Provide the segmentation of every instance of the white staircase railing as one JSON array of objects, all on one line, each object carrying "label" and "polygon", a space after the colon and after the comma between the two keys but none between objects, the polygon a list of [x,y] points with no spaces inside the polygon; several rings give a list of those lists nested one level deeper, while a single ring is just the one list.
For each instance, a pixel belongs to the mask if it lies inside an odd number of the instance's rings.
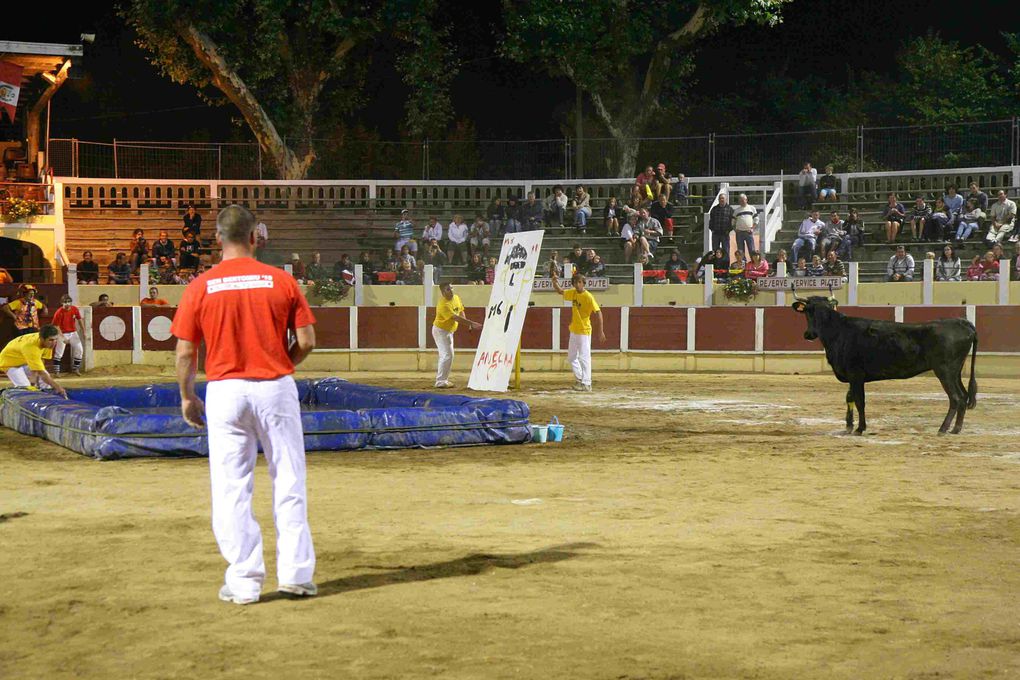
[{"label": "white staircase railing", "polygon": [[[710,210],[718,204],[720,195],[726,195],[731,205],[735,203],[735,197],[744,194],[748,196],[749,202],[759,208],[758,222],[759,248],[762,253],[768,253],[778,232],[782,227],[784,216],[783,193],[783,181],[777,181],[770,184],[739,185],[721,182],[709,211],[704,214],[704,252],[711,251]],[[760,193],[761,203],[754,202]]]}]

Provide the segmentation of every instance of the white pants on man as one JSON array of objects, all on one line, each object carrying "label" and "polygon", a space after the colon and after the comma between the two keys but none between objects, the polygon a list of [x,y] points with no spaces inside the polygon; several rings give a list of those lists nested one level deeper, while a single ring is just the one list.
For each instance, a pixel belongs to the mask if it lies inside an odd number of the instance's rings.
[{"label": "white pants on man", "polygon": [[586,386],[591,386],[591,335],[574,334],[572,331],[569,336],[568,353],[568,360],[572,367],[575,378],[577,381]]},{"label": "white pants on man", "polygon": [[1010,234],[1013,230],[1015,224],[1011,222],[1006,224],[1000,225],[997,230],[993,223],[989,224],[989,230],[986,239],[987,242],[992,243],[997,242],[1002,243]]},{"label": "white pants on man", "polygon": [[26,365],[10,368],[5,371],[7,375],[15,387],[24,388],[28,388],[32,386],[30,375],[31,373]]},{"label": "white pants on man", "polygon": [[64,352],[65,346],[70,346],[72,351],[72,359],[79,363],[83,356],[83,347],[79,334],[75,331],[68,333],[59,333],[56,337],[56,343],[53,349],[53,360],[59,363],[62,359]]},{"label": "white pants on man", "polygon": [[432,334],[438,350],[439,357],[436,378],[436,385],[438,386],[448,381],[454,356],[454,343],[453,341],[454,333],[440,328],[434,325],[432,327]]},{"label": "white pants on man", "polygon": [[207,389],[206,406],[212,498],[212,525],[220,551],[229,564],[225,574],[225,583],[234,595],[243,598],[258,598],[265,575],[261,529],[252,512],[252,493],[258,445],[261,441],[271,480],[277,540],[277,575],[279,584],[303,584],[313,581],[315,558],[307,517],[305,452],[296,384],[290,375],[273,380],[228,379],[210,382]]}]

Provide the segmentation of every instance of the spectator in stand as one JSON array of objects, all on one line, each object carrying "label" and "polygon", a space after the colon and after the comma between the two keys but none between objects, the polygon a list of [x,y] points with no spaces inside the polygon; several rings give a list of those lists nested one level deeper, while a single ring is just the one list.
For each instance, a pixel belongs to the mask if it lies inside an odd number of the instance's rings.
[{"label": "spectator in stand", "polygon": [[268,228],[264,222],[259,222],[256,226],[255,230],[256,238],[256,242],[255,257],[257,261],[264,262],[265,258],[265,251],[268,241]]},{"label": "spectator in stand", "polygon": [[567,198],[561,185],[556,185],[553,189],[553,193],[545,198],[543,204],[543,221],[545,226],[550,229],[554,228],[558,228],[561,234],[565,233],[564,219],[565,211],[567,207]]},{"label": "spectator in stand", "polygon": [[673,183],[672,178],[665,164],[660,162],[654,169],[655,181],[653,201],[658,199],[659,196],[665,195],[668,201],[673,188]]},{"label": "spectator in stand", "polygon": [[522,218],[521,207],[516,196],[509,196],[506,208],[506,212],[505,233],[516,233],[522,231]]},{"label": "spectator in stand", "polygon": [[630,263],[635,261],[639,256],[643,256],[647,254],[647,241],[638,235],[637,231],[638,213],[632,213],[628,217],[622,228],[620,237],[621,245],[623,249],[625,262]]},{"label": "spectator in stand", "polygon": [[550,278],[555,277],[563,278],[563,266],[557,251],[551,251],[549,259],[547,263],[547,274]]},{"label": "spectator in stand", "polygon": [[93,255],[91,251],[83,251],[82,260],[77,266],[77,278],[79,284],[99,284],[99,269],[98,265],[93,259]]},{"label": "spectator in stand", "polygon": [[537,200],[533,191],[527,193],[527,199],[521,207],[521,223],[524,231],[529,231],[542,229],[543,225],[543,208],[541,203]]},{"label": "spectator in stand", "polygon": [[816,197],[817,172],[808,161],[798,175],[798,183],[799,195],[801,199],[801,207],[806,210],[810,210]]},{"label": "spectator in stand", "polygon": [[321,252],[313,253],[311,262],[307,266],[305,272],[306,277],[309,283],[328,281],[329,276],[328,271],[321,261]]},{"label": "spectator in stand", "polygon": [[149,261],[149,249],[147,241],[144,237],[144,231],[140,228],[134,230],[132,234],[132,241],[130,247],[130,261],[132,273],[137,273],[141,264]]},{"label": "spectator in stand", "polygon": [[447,250],[451,264],[464,264],[469,233],[469,228],[463,221],[462,215],[454,215],[453,221],[449,225],[447,230],[448,238]]},{"label": "spectator in stand", "polygon": [[926,203],[921,195],[916,197],[910,217],[911,235],[914,242],[920,241],[922,237],[928,230],[927,222],[931,219],[932,210]]},{"label": "spectator in stand", "polygon": [[489,257],[486,266],[486,270],[485,285],[491,285],[494,283],[495,273],[497,266],[497,261],[495,257]]},{"label": "spectator in stand", "polygon": [[108,266],[108,284],[126,285],[131,283],[131,276],[132,272],[125,253],[119,252],[116,256],[115,261]]},{"label": "spectator in stand", "polygon": [[362,267],[362,281],[363,285],[372,285],[376,281],[375,276],[377,269],[376,264],[371,254],[366,251],[362,251],[359,257],[359,263]]},{"label": "spectator in stand", "polygon": [[416,269],[414,269],[409,261],[403,260],[401,266],[397,273],[397,279],[395,283],[401,285],[422,285],[422,280]]},{"label": "spectator in stand", "polygon": [[157,262],[164,256],[172,262],[176,262],[176,249],[173,243],[168,238],[168,232],[164,230],[160,230],[158,240],[152,246],[152,259]]},{"label": "spectator in stand", "polygon": [[386,271],[397,273],[401,269],[402,261],[399,254],[392,249],[389,249],[385,252],[383,262],[385,263]]},{"label": "spectator in stand", "polygon": [[485,263],[480,253],[474,253],[466,269],[466,276],[468,283],[475,285],[481,285],[485,283],[486,269]]},{"label": "spectator in stand", "polygon": [[710,209],[709,216],[709,228],[711,235],[711,244],[713,248],[721,247],[724,253],[729,253],[729,233],[733,227],[734,209],[727,203],[727,195],[724,193],[719,195],[717,204]]},{"label": "spectator in stand", "polygon": [[811,261],[807,266],[807,276],[818,277],[823,276],[825,272],[823,263],[820,256],[816,254],[814,254]]},{"label": "spectator in stand", "polygon": [[646,249],[653,258],[657,250],[661,238],[664,232],[662,225],[657,219],[651,217],[648,209],[641,209],[638,224],[638,233],[647,243]]},{"label": "spectator in stand", "polygon": [[985,216],[984,212],[977,205],[975,199],[968,199],[964,211],[960,216],[959,223],[955,237],[956,242],[961,244],[969,238],[972,234],[980,231],[981,221]]},{"label": "spectator in stand", "polygon": [[506,223],[506,207],[503,203],[501,198],[495,197],[490,202],[486,210],[486,217],[491,229],[491,233],[493,237],[500,238],[504,232],[503,230]]},{"label": "spectator in stand", "polygon": [[984,211],[988,211],[988,195],[984,192],[980,190],[978,184],[973,181],[969,183],[969,192],[965,199],[969,200],[971,199],[975,200],[976,205]]},{"label": "spectator in stand", "polygon": [[751,252],[750,260],[746,264],[744,274],[745,278],[752,280],[768,276],[769,272],[769,265],[768,261],[764,259],[759,251],[755,250]]},{"label": "spectator in stand", "polygon": [[942,197],[938,197],[931,214],[926,221],[924,239],[931,241],[945,241],[952,237],[955,233],[952,227],[952,219]]},{"label": "spectator in stand", "polygon": [[625,215],[616,197],[614,196],[609,198],[604,209],[604,222],[608,236],[620,236],[621,224],[626,221]]},{"label": "spectator in stand", "polygon": [[202,218],[195,208],[194,204],[189,204],[183,219],[182,235],[186,235],[189,231],[198,239],[201,233]]},{"label": "spectator in stand", "polygon": [[834,201],[838,200],[838,193],[837,191],[838,179],[833,173],[833,166],[828,164],[825,168],[825,174],[818,180],[819,192],[819,199],[822,201]]},{"label": "spectator in stand", "polygon": [[837,256],[837,252],[834,250],[829,250],[823,264],[823,274],[826,276],[839,276],[841,277],[846,275],[846,270],[844,264]]},{"label": "spectator in stand", "polygon": [[1011,278],[1015,281],[1020,281],[1020,242],[1014,248],[1014,256],[1011,268]]},{"label": "spectator in stand", "polygon": [[744,278],[744,274],[746,266],[742,251],[737,251],[731,255],[731,260],[727,274],[727,280],[733,279]]},{"label": "spectator in stand", "polygon": [[424,228],[422,238],[423,245],[432,241],[436,241],[438,242],[443,240],[443,227],[436,216],[432,215],[430,218],[429,224]]},{"label": "spectator in stand", "polygon": [[982,258],[976,254],[972,259],[970,265],[967,270],[967,279],[970,281],[980,281],[983,273],[982,262]]},{"label": "spectator in stand", "polygon": [[606,274],[605,269],[605,265],[599,255],[591,251],[590,258],[590,263],[587,269],[586,276],[590,278],[605,277]]},{"label": "spectator in stand", "polygon": [[160,285],[178,285],[178,276],[176,267],[173,261],[165,256],[161,256],[157,262],[157,277]]},{"label": "spectator in stand", "polygon": [[792,275],[796,277],[803,277],[807,276],[808,272],[808,265],[805,257],[800,257],[796,262],[793,269]]},{"label": "spectator in stand", "polygon": [[583,248],[580,244],[575,243],[570,254],[569,252],[567,259],[571,264],[575,272],[586,274],[590,263],[589,252]]},{"label": "spectator in stand", "polygon": [[938,281],[960,281],[962,265],[960,259],[956,254],[955,249],[952,245],[948,244],[943,247],[941,256],[936,260],[935,267],[935,279]]},{"label": "spectator in stand", "polygon": [[643,193],[641,188],[635,185],[632,189],[631,196],[629,202],[623,206],[624,212],[628,217],[633,213],[635,214],[639,212],[641,208],[649,206],[650,201]]},{"label": "spectator in stand", "polygon": [[942,197],[942,202],[946,204],[946,209],[953,221],[953,228],[955,228],[960,221],[960,215],[963,211],[965,204],[962,196],[957,193],[956,185],[950,185],[946,191],[946,195]]},{"label": "spectator in stand", "polygon": [[914,273],[915,265],[913,257],[907,253],[903,245],[898,245],[895,254],[891,257],[887,265],[887,273],[886,280],[890,282],[912,281]]},{"label": "spectator in stand", "polygon": [[695,278],[700,282],[704,282],[704,269],[707,267],[712,269],[716,280],[725,279],[729,269],[729,258],[722,249],[717,247],[696,260],[694,272]]},{"label": "spectator in stand", "polygon": [[649,215],[657,220],[661,225],[666,236],[672,237],[674,228],[673,216],[673,205],[669,203],[665,193],[659,195],[656,201],[652,203],[648,209]]},{"label": "spectator in stand", "polygon": [[159,297],[159,292],[157,287],[150,287],[149,290],[148,297],[140,299],[140,306],[169,306],[169,304],[166,300]]},{"label": "spectator in stand", "polygon": [[184,238],[179,247],[180,269],[197,269],[200,263],[200,251],[201,247],[193,232],[186,232]]},{"label": "spectator in stand", "polygon": [[819,252],[824,259],[829,252],[838,250],[841,243],[845,237],[844,224],[839,215],[838,211],[834,210],[830,214],[830,218],[825,224],[820,232],[818,244]]},{"label": "spectator in stand", "polygon": [[674,248],[671,252],[664,266],[667,281],[670,283],[686,283],[689,266],[681,257],[679,252]]},{"label": "spectator in stand", "polygon": [[447,257],[436,240],[431,240],[426,244],[421,257],[418,261],[419,266],[419,270],[424,280],[424,267],[427,265],[433,265],[433,282],[437,283],[440,281],[444,267],[447,263]]},{"label": "spectator in stand", "polygon": [[864,223],[859,216],[858,211],[856,207],[849,207],[848,216],[844,223],[844,228],[849,238],[849,244],[851,247],[855,246],[860,247],[864,245],[866,231]]},{"label": "spectator in stand", "polygon": [[1018,242],[1018,235],[1014,230],[1017,213],[1017,204],[1006,197],[1005,191],[999,190],[997,194],[997,200],[992,205],[989,211],[990,223],[986,240],[990,245],[995,242],[1001,242],[1008,237],[1009,242]]},{"label": "spectator in stand", "polygon": [[795,260],[799,259],[800,250],[807,245],[809,252],[814,252],[818,235],[821,233],[825,225],[819,218],[819,211],[813,209],[808,216],[801,223],[798,230],[798,236],[792,244],[793,257]]},{"label": "spectator in stand", "polygon": [[655,173],[655,169],[651,166],[647,166],[645,170],[636,177],[634,187],[640,197],[645,201],[651,201],[657,197],[657,182]]},{"label": "spectator in stand", "polygon": [[992,281],[996,281],[999,279],[1000,267],[999,262],[992,251],[988,251],[982,259],[980,263],[981,269],[981,280]]},{"label": "spectator in stand", "polygon": [[673,192],[673,204],[683,206],[687,205],[689,198],[689,182],[683,173],[678,175]]},{"label": "spectator in stand", "polygon": [[291,260],[292,275],[299,283],[303,283],[306,279],[305,264],[302,262],[298,253],[292,253]]},{"label": "spectator in stand", "polygon": [[490,240],[491,230],[483,215],[479,213],[472,224],[469,229],[469,254],[481,253],[483,259],[487,257],[490,244]]},{"label": "spectator in stand", "polygon": [[882,218],[885,222],[886,227],[887,243],[891,244],[895,242],[899,231],[906,216],[905,208],[902,203],[898,202],[895,192],[888,195],[887,205],[882,214]]},{"label": "spectator in stand", "polygon": [[406,245],[412,253],[417,252],[417,244],[414,238],[414,227],[413,222],[410,218],[409,209],[402,209],[400,219],[394,227],[394,233],[396,240],[394,248],[399,251]]},{"label": "spectator in stand", "polygon": [[792,271],[791,268],[791,264],[788,260],[788,252],[784,249],[780,249],[777,254],[776,258],[772,265],[769,275],[771,276],[775,276],[779,274],[779,264],[781,263],[786,266],[786,275],[791,275]]},{"label": "spectator in stand", "polygon": [[592,212],[590,205],[590,196],[582,185],[577,185],[574,196],[571,200],[570,205],[574,212],[574,227],[579,230],[581,234],[586,234],[587,223],[591,216]]},{"label": "spectator in stand", "polygon": [[736,240],[736,250],[744,256],[750,257],[750,253],[756,250],[754,236],[758,219],[758,209],[754,206],[749,204],[746,194],[741,193],[738,197],[738,203],[733,209],[733,222]]},{"label": "spectator in stand", "polygon": [[415,257],[410,251],[409,247],[406,245],[400,249],[398,257],[398,269],[401,262],[408,262],[412,268],[417,270],[417,262]]}]

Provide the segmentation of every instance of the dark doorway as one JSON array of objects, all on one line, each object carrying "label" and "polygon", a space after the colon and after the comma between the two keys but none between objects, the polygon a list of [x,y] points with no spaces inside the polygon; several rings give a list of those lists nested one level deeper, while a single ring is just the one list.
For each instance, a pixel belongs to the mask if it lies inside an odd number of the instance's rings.
[{"label": "dark doorway", "polygon": [[34,244],[12,238],[0,237],[0,266],[8,271],[16,282],[46,283],[52,281],[52,270],[40,247]]}]

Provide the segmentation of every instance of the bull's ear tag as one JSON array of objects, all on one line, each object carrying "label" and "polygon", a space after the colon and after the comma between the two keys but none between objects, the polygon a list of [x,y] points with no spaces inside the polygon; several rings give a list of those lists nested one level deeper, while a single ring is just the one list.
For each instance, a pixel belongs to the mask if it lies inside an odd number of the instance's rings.
[{"label": "bull's ear tag", "polygon": [[805,307],[806,309],[806,304],[802,301],[797,301],[792,304],[792,308],[799,313],[804,313]]}]

